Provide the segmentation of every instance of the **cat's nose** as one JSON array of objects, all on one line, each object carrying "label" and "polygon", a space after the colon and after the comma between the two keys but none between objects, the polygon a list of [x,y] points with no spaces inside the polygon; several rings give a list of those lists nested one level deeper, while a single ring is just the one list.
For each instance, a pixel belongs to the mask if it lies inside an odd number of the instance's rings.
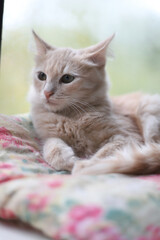
[{"label": "cat's nose", "polygon": [[52,94],[53,96],[53,91],[44,91],[44,94],[47,100],[49,99]]}]

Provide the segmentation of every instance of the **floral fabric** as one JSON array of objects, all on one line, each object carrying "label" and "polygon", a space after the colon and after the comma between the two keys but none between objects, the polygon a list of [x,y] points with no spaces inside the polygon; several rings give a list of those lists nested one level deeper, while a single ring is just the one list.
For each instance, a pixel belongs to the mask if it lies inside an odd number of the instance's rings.
[{"label": "floral fabric", "polygon": [[20,116],[8,116],[0,115],[0,218],[8,220],[11,219],[18,219],[41,231],[51,239],[56,240],[156,240],[160,240],[160,175],[134,177],[118,174],[109,174],[98,176],[72,176],[65,172],[57,172],[45,163],[40,152],[41,144],[34,131],[31,120],[28,115]]}]

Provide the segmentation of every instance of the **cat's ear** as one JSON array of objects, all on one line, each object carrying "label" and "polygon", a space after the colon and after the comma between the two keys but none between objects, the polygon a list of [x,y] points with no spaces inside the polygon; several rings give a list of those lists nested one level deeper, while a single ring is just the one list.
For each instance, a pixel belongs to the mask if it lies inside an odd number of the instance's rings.
[{"label": "cat's ear", "polygon": [[43,40],[36,34],[34,30],[32,30],[32,31],[34,38],[36,47],[35,52],[36,50],[36,55],[40,55],[41,56],[45,55],[48,50],[54,50],[54,47],[51,46]]},{"label": "cat's ear", "polygon": [[113,39],[115,35],[114,33],[113,35],[104,41],[101,42],[97,44],[87,48],[83,49],[84,55],[85,53],[84,57],[90,65],[102,67],[103,66],[105,66],[106,62],[106,58],[107,52],[109,45]]}]

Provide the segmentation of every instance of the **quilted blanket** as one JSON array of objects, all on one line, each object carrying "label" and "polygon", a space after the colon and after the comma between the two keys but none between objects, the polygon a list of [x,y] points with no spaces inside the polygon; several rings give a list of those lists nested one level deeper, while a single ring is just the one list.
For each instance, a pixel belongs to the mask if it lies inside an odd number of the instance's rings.
[{"label": "quilted blanket", "polygon": [[160,240],[160,175],[141,176],[136,177],[118,174],[109,174],[98,176],[74,176],[70,175],[66,172],[57,172],[45,163],[41,154],[41,143],[35,132],[29,115],[17,116],[10,116],[0,115],[0,218],[8,220],[19,220],[32,226],[32,227],[41,231],[51,239],[56,240],[156,240]]}]

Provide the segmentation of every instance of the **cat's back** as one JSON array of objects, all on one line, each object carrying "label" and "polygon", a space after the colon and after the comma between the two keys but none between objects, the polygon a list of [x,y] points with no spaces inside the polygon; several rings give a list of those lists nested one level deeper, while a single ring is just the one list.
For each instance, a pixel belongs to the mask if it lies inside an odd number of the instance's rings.
[{"label": "cat's back", "polygon": [[135,92],[137,93],[131,93],[123,95],[117,96],[112,97],[113,108],[120,111],[121,113],[126,114],[136,114],[137,112],[138,107],[139,107],[141,102],[143,99],[145,95],[139,92]]},{"label": "cat's back", "polygon": [[151,95],[149,94],[144,94],[140,92],[134,92],[136,93],[131,93],[119,96],[113,97],[111,98],[112,100],[113,105],[114,109],[119,109],[120,112],[124,114],[128,114],[133,115],[133,114],[138,115],[139,113],[139,116],[142,112],[146,112],[156,114],[160,111],[160,95],[158,94]]},{"label": "cat's back", "polygon": [[134,125],[136,125],[139,129],[140,134],[143,136],[145,142],[150,142],[154,141],[159,142],[160,140],[160,130],[159,132],[160,126],[160,96],[159,94],[149,95],[151,94],[134,93],[130,93],[132,94],[128,94],[112,98],[113,108],[116,111],[123,115],[128,116],[132,119]]}]

